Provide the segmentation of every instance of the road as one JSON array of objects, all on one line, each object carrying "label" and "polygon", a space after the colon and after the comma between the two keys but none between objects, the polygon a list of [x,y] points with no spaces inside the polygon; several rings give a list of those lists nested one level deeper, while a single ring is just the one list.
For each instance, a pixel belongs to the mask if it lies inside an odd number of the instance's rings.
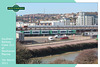
[{"label": "road", "polygon": [[[32,40],[38,43],[44,43],[49,40],[48,39],[49,36],[36,36],[34,37],[24,37],[25,40]],[[74,35],[68,35],[69,39],[72,40],[81,40],[92,39],[90,37],[86,36],[77,35],[73,36]],[[56,40],[56,39],[55,38],[55,40]]]},{"label": "road", "polygon": [[85,43],[96,43],[98,41],[94,39],[88,39],[86,40],[76,40],[64,41],[57,42],[45,43],[39,44],[27,45],[22,45],[24,46],[28,49],[30,50],[37,49],[41,49],[49,47],[58,47],[67,45],[71,45]]}]

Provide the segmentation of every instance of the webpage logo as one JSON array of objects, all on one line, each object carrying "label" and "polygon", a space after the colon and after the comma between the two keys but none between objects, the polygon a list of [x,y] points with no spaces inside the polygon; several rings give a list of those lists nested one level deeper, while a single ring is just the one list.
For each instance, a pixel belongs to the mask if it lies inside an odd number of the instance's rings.
[{"label": "webpage logo", "polygon": [[20,7],[17,5],[12,6],[14,7],[7,7],[8,10],[13,10],[14,12],[18,12],[20,10],[25,10],[25,7]]}]

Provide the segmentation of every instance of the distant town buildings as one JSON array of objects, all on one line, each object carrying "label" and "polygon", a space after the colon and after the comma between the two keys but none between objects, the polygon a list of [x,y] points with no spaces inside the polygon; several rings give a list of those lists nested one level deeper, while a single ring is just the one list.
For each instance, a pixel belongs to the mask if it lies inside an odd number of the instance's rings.
[{"label": "distant town buildings", "polygon": [[75,25],[74,22],[70,22],[72,21],[68,18],[62,17],[62,18],[56,21],[39,21],[41,22],[37,25],[44,25],[47,26],[45,25],[50,26],[60,26],[71,25]]},{"label": "distant town buildings", "polygon": [[77,15],[74,13],[69,13],[65,14],[66,18],[70,18],[71,16],[73,18]]},{"label": "distant town buildings", "polygon": [[33,26],[37,25],[44,26],[59,26],[74,25],[98,25],[98,12],[77,12],[79,13],[74,13],[60,14],[34,14],[20,15],[21,16],[17,15],[16,18],[16,27],[29,26]]}]

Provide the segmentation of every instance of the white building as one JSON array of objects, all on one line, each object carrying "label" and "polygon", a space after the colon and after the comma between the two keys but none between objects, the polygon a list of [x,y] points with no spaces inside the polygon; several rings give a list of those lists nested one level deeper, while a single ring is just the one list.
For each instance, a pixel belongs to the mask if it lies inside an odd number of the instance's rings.
[{"label": "white building", "polygon": [[94,16],[85,16],[85,24],[83,25],[94,25],[94,18],[95,20]]},{"label": "white building", "polygon": [[92,15],[85,15],[85,12],[79,12],[79,15],[76,20],[76,25],[94,25],[98,24],[98,20],[97,20],[96,16]]},{"label": "white building", "polygon": [[35,26],[35,23],[26,23],[20,22],[16,22],[16,27],[20,27],[29,26]]},{"label": "white building", "polygon": [[23,27],[24,25],[24,23],[22,22],[16,22],[16,27]]},{"label": "white building", "polygon": [[64,25],[75,25],[75,23],[74,22],[70,22],[72,21],[68,18],[64,18],[64,17],[59,21],[64,23]]},{"label": "white building", "polygon": [[74,22],[70,22],[70,25],[75,25],[75,23]]},{"label": "white building", "polygon": [[50,26],[48,25],[53,26],[63,26],[64,24],[64,22],[56,21],[40,21],[39,25],[43,25]]},{"label": "white building", "polygon": [[98,18],[96,16],[95,21],[95,25],[98,25]]},{"label": "white building", "polygon": [[49,23],[58,22],[60,21],[40,21],[40,23]]},{"label": "white building", "polygon": [[54,22],[53,21],[52,26],[64,26],[64,23],[62,22]]},{"label": "white building", "polygon": [[74,25],[74,23],[69,20],[71,19],[67,18],[64,18],[63,16],[63,18],[57,21],[40,21],[39,25],[45,25],[49,26],[47,25],[54,26],[59,26],[70,25]]}]

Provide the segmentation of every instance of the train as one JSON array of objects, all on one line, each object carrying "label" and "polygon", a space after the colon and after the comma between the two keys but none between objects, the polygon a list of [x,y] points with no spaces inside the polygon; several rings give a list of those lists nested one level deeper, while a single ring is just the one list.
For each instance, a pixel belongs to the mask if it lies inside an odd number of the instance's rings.
[{"label": "train", "polygon": [[72,34],[76,34],[76,30],[29,30],[25,31],[16,31],[19,32],[24,33],[24,35],[51,35],[62,34],[60,35],[65,34],[70,34],[68,35]]},{"label": "train", "polygon": [[85,36],[89,36],[96,35],[97,37],[98,33],[99,32],[84,32],[83,35]]}]

